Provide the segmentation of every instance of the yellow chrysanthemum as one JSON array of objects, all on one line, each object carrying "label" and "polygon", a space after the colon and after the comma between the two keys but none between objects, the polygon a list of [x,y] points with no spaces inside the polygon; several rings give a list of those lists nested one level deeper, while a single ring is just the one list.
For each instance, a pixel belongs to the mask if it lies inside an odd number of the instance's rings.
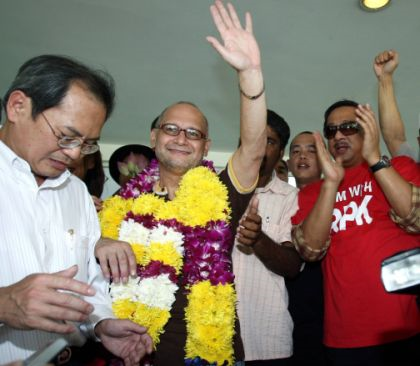
[{"label": "yellow chrysanthemum", "polygon": [[161,205],[165,204],[165,201],[161,198],[160,198],[153,194],[143,194],[135,199],[131,209],[134,214],[139,215],[143,215],[148,214],[155,215]]},{"label": "yellow chrysanthemum", "polygon": [[177,252],[172,243],[161,243],[151,242],[149,248],[149,249],[146,255],[149,262],[153,260],[164,262],[164,264],[169,265],[175,268],[177,274],[179,274],[183,264],[183,259],[181,255]]},{"label": "yellow chrysanthemum", "polygon": [[179,211],[179,204],[178,206],[177,201],[176,196],[174,200],[165,202],[156,212],[156,219],[160,220],[171,219],[176,218],[179,222],[179,216],[180,218]]},{"label": "yellow chrysanthemum", "polygon": [[137,323],[148,328],[148,333],[153,340],[155,348],[159,342],[159,337],[162,332],[163,334],[163,329],[170,317],[170,312],[167,310],[161,309],[154,307],[150,307],[146,305],[139,303],[136,309],[132,320]]},{"label": "yellow chrysanthemum", "polygon": [[115,316],[120,319],[132,319],[134,314],[137,307],[136,303],[131,301],[128,299],[125,299],[121,300],[117,300],[112,303],[112,309]]},{"label": "yellow chrysanthemum", "polygon": [[144,265],[146,260],[146,256],[147,248],[142,244],[138,244],[134,243],[130,245],[136,258],[136,263],[142,265]]},{"label": "yellow chrysanthemum", "polygon": [[102,210],[99,212],[99,216],[101,227],[102,236],[114,239],[118,239],[118,233],[119,227],[127,212],[131,210],[131,206],[134,200],[130,199],[125,199],[119,196],[114,196],[109,198],[104,201]]},{"label": "yellow chrysanthemum", "polygon": [[[144,193],[135,199],[127,199],[117,196],[105,200],[100,216],[102,235],[114,239],[118,239],[121,222],[130,210],[137,215],[152,214],[156,220],[167,219],[175,219],[186,226],[206,226],[208,222],[220,220],[229,221],[231,212],[228,202],[228,193],[226,188],[220,181],[217,175],[204,167],[198,167],[187,172],[182,179],[173,201],[167,201],[152,194]],[[235,306],[236,297],[232,284],[212,286],[208,280],[191,286],[186,310],[187,334],[187,340],[185,348],[187,358],[194,358],[198,356],[212,363],[232,365],[234,360],[232,343],[234,334]],[[113,310],[117,317],[130,319],[146,327],[154,342],[155,346],[159,343],[159,337],[170,317],[170,311],[157,308],[153,308],[141,303],[134,303],[129,300],[116,300],[113,304]],[[147,246],[142,243],[133,243],[132,247],[138,264],[145,265],[152,260],[157,260],[174,267],[178,275],[182,269],[183,259],[176,250],[172,243],[160,243],[154,242]]]},{"label": "yellow chrysanthemum", "polygon": [[221,182],[216,174],[212,172],[207,168],[203,167],[198,167],[187,172],[181,181],[180,186],[173,201],[175,211],[179,213],[177,219],[185,225],[192,226],[205,226],[210,220],[223,220],[228,221],[230,213],[230,209],[228,203],[228,193],[226,188]]},{"label": "yellow chrysanthemum", "polygon": [[207,360],[211,363],[216,362],[221,366],[226,360],[229,366],[233,364],[233,351],[232,344],[234,332],[235,308],[234,310],[235,296],[235,292],[232,284],[212,286],[209,281],[203,281],[191,287],[190,293],[188,296],[188,305],[186,309],[187,331],[186,358],[193,358],[199,356]]}]

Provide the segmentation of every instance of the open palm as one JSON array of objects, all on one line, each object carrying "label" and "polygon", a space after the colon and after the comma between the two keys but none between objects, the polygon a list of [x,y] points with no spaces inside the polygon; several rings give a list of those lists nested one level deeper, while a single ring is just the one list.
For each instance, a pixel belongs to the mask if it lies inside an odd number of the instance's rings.
[{"label": "open palm", "polygon": [[222,45],[215,37],[206,37],[211,44],[228,63],[238,71],[259,67],[260,65],[260,53],[259,48],[252,31],[252,21],[250,13],[246,13],[246,24],[244,29],[241,24],[234,8],[229,2],[227,5],[227,10],[221,1],[217,1],[210,7],[213,20],[224,44]]}]

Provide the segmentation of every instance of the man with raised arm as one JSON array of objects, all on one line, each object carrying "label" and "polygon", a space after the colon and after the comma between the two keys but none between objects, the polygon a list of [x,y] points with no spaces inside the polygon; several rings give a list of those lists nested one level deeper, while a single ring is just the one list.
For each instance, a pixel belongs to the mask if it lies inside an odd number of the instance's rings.
[{"label": "man with raised arm", "polygon": [[293,238],[297,248],[305,260],[316,260],[325,256],[323,263],[325,312],[324,331],[324,343],[327,347],[327,358],[331,365],[416,365],[418,361],[418,347],[420,328],[420,314],[414,296],[391,294],[386,293],[380,278],[381,261],[398,252],[420,246],[419,236],[408,234],[411,230],[406,223],[416,213],[412,203],[412,185],[420,185],[420,173],[417,164],[407,157],[400,157],[389,160],[381,155],[379,145],[379,130],[373,113],[368,105],[363,106],[347,99],[332,104],[325,113],[324,135],[328,140],[328,148],[335,161],[329,157],[319,135],[315,134],[317,149],[325,180],[300,189],[299,210],[294,222]]},{"label": "man with raised arm", "polygon": [[240,91],[240,136],[242,144],[234,153],[224,170],[217,176],[203,159],[210,148],[208,121],[199,108],[191,102],[177,102],[164,109],[151,132],[151,144],[158,158],[122,189],[120,195],[105,202],[101,213],[103,236],[130,242],[136,257],[136,264],[130,273],[137,271],[138,277],[129,279],[127,284],[117,284],[110,286],[116,316],[144,321],[156,345],[156,350],[152,361],[154,365],[221,365],[243,360],[243,350],[238,324],[235,320],[235,297],[231,267],[231,253],[232,241],[239,219],[245,210],[257,183],[259,168],[264,155],[266,142],[266,106],[259,48],[252,31],[251,15],[247,13],[244,29],[232,5],[217,1],[210,8],[213,19],[223,43],[212,37],[206,38],[227,63],[237,71]]}]

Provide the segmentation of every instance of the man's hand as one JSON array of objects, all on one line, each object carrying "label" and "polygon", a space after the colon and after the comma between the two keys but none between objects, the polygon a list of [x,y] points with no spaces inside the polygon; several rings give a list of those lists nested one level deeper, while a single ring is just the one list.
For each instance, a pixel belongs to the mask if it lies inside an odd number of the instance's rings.
[{"label": "man's hand", "polygon": [[114,319],[105,319],[98,323],[95,328],[95,332],[100,339],[105,348],[115,355],[123,359],[126,366],[138,365],[141,359],[146,353],[149,354],[153,351],[153,343],[151,338],[147,333],[147,329],[135,323],[128,320]]},{"label": "man's hand", "polygon": [[344,176],[344,169],[341,164],[342,157],[338,157],[335,161],[331,158],[331,156],[327,150],[321,136],[318,132],[314,132],[313,136],[314,136],[317,155],[318,161],[322,170],[324,177],[324,184],[332,184],[337,187],[340,183]]},{"label": "man's hand", "polygon": [[236,237],[238,242],[243,245],[252,247],[258,240],[260,236],[262,227],[261,222],[261,218],[258,214],[258,199],[254,196],[250,203],[248,212],[241,218],[237,231]]},{"label": "man's hand", "polygon": [[132,249],[129,243],[101,237],[95,247],[95,257],[99,260],[101,269],[105,277],[109,279],[112,276],[113,281],[117,283],[121,282],[127,283],[129,275],[134,276],[136,275],[136,260]]},{"label": "man's hand", "polygon": [[369,104],[364,105],[359,105],[355,112],[357,116],[356,121],[362,126],[364,134],[363,137],[363,146],[362,153],[363,157],[367,162],[369,166],[374,164],[379,161],[381,156],[379,144],[379,128],[375,118],[374,112],[372,110]]},{"label": "man's hand", "polygon": [[391,76],[397,67],[399,63],[399,56],[397,52],[393,50],[384,51],[379,54],[375,57],[373,65],[374,71],[378,79],[388,75]]},{"label": "man's hand", "polygon": [[252,27],[252,21],[250,13],[246,13],[246,17],[245,30],[241,25],[240,21],[233,5],[228,2],[227,10],[221,1],[217,0],[210,8],[213,20],[224,44],[222,45],[216,38],[209,36],[205,39],[214,47],[223,58],[227,62],[238,71],[260,68],[260,54],[258,45],[254,37]]},{"label": "man's hand", "polygon": [[87,284],[73,279],[78,270],[77,266],[73,266],[65,270],[51,274],[33,274],[10,286],[0,288],[0,321],[14,328],[27,330],[34,329],[43,330],[48,332],[65,333],[70,333],[76,330],[72,324],[67,324],[66,321],[77,322],[82,322],[87,320],[88,316],[93,310],[93,306],[78,296],[92,296],[96,292]]}]

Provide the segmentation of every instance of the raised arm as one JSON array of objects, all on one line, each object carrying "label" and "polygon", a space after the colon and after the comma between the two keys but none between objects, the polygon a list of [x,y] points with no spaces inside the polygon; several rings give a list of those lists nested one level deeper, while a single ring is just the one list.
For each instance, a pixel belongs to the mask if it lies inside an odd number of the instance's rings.
[{"label": "raised arm", "polygon": [[373,67],[378,80],[378,94],[379,122],[383,138],[392,157],[397,156],[401,145],[406,142],[405,129],[398,107],[394,91],[393,74],[399,63],[399,56],[397,52],[393,50],[384,51],[377,55],[374,60]]},{"label": "raised arm", "polygon": [[[398,172],[391,166],[387,168],[381,169],[374,173],[374,177],[381,188],[391,206],[397,215],[403,218],[407,216],[411,211],[412,203],[411,199],[412,189],[410,184],[400,176]],[[360,105],[356,110],[357,120],[362,126],[364,133],[364,138],[362,154],[370,167],[375,164],[380,160],[381,156],[379,144],[379,133],[378,126],[376,122],[374,114],[369,105]]]},{"label": "raised arm", "polygon": [[222,40],[222,44],[215,37],[207,37],[207,39],[227,63],[235,69],[238,74],[240,93],[240,131],[241,145],[234,153],[232,162],[234,171],[242,187],[249,188],[257,181],[260,165],[265,152],[266,138],[266,105],[259,47],[253,34],[251,14],[246,13],[245,29],[241,24],[234,7],[228,2],[227,9],[220,0],[210,7],[213,19]]}]

